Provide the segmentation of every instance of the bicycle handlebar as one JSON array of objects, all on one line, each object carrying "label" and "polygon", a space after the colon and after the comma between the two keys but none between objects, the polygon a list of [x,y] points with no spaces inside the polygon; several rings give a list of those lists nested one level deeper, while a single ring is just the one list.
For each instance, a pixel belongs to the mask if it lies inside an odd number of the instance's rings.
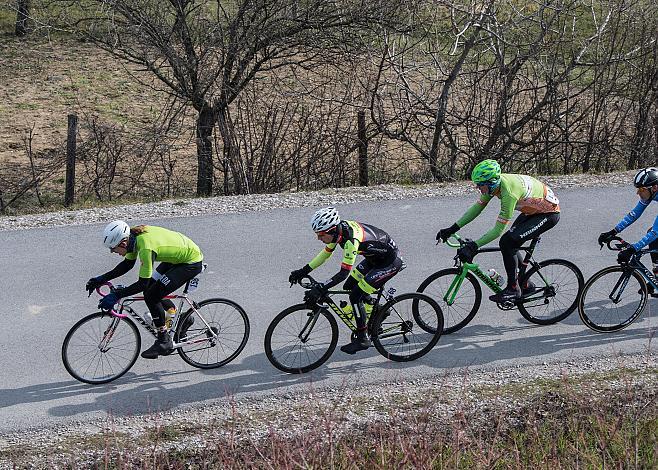
[{"label": "bicycle handlebar", "polygon": [[[629,243],[622,239],[621,237],[616,236],[611,239],[605,243],[605,244],[609,250],[614,251],[620,251],[630,245],[629,244]],[[620,242],[612,246],[611,244],[614,242]],[[601,244],[601,249],[603,248],[603,244]]]},{"label": "bicycle handlebar", "polygon": [[[114,290],[114,285],[109,281],[108,281],[103,284],[95,289],[98,295],[102,297],[104,297],[110,293]],[[116,317],[123,318],[127,317],[127,315],[125,314],[121,314],[116,310],[113,308],[107,311],[112,315]],[[100,290],[105,286],[109,287],[109,292],[105,293]]]},{"label": "bicycle handlebar", "polygon": [[[459,235],[455,233],[449,237],[445,243],[449,246],[453,248],[460,248],[464,244],[463,240]],[[458,243],[451,242],[450,239],[454,238]]]}]

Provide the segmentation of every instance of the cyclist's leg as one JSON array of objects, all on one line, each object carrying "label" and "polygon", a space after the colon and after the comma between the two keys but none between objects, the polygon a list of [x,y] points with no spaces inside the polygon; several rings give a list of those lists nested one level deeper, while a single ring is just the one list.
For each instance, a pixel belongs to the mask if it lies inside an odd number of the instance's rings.
[{"label": "cyclist's leg", "polygon": [[[157,267],[154,272],[152,276],[152,282],[156,282],[168,271],[175,265],[167,262],[161,262]],[[162,299],[161,303],[165,311],[175,307],[175,304],[171,300],[167,299]]]},{"label": "cyclist's leg", "polygon": [[163,273],[159,280],[150,284],[148,288],[144,291],[144,300],[154,320],[154,324],[158,331],[158,336],[153,346],[142,353],[142,357],[153,359],[158,357],[158,355],[165,354],[171,350],[172,344],[171,336],[167,333],[165,323],[165,313],[162,303],[162,298],[179,288],[202,271],[202,262],[197,263],[172,265],[170,269]]},{"label": "cyclist's leg", "polygon": [[517,271],[520,266],[523,270],[522,262],[523,258],[520,254],[518,248],[527,241],[536,237],[554,227],[559,221],[559,213],[544,213],[531,215],[521,214],[515,221],[510,229],[501,238],[499,243],[507,276],[507,286],[503,295],[490,296],[497,298],[492,300],[497,301],[504,300],[515,292],[519,296],[522,286],[518,286],[517,279]]}]

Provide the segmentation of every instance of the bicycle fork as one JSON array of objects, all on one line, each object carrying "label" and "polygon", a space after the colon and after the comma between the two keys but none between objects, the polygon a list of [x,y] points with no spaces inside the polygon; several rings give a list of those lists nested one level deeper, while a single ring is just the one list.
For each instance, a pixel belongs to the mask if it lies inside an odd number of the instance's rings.
[{"label": "bicycle fork", "polygon": [[323,310],[323,307],[319,307],[308,314],[308,319],[306,323],[298,335],[298,337],[302,343],[306,343],[319,317],[321,310]]},{"label": "bicycle fork", "polygon": [[101,340],[98,347],[101,353],[105,353],[111,349],[109,345],[120,322],[120,318],[114,317],[111,324],[109,326],[105,331]]},{"label": "bicycle fork", "polygon": [[611,301],[615,304],[619,303],[621,296],[625,289],[631,276],[632,271],[626,271],[628,272],[623,272],[613,288],[609,296],[608,296]]}]

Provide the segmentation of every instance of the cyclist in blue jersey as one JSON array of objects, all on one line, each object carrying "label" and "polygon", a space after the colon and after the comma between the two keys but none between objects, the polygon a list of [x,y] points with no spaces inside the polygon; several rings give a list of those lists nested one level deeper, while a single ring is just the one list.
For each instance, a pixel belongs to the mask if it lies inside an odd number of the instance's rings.
[{"label": "cyclist in blue jersey", "polygon": [[[634,185],[637,189],[637,193],[640,199],[635,207],[611,230],[600,234],[597,241],[601,245],[608,242],[638,219],[652,201],[658,201],[658,168],[654,167],[649,167],[639,170],[634,178]],[[630,245],[618,253],[618,263],[627,263],[635,253],[648,245],[652,249],[658,249],[658,216],[654,221],[653,225],[642,239],[635,243]],[[651,257],[653,265],[653,272],[658,275],[658,253],[651,253]],[[655,295],[651,290],[650,294]]]}]

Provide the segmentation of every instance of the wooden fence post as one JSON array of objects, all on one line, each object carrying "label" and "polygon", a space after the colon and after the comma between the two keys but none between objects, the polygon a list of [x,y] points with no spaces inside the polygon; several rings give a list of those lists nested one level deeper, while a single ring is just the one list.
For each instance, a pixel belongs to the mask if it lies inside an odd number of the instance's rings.
[{"label": "wooden fence post", "polygon": [[74,201],[75,193],[75,173],[76,151],[76,142],[78,118],[76,114],[68,114],[68,121],[67,144],[66,176],[64,205],[67,207],[71,205]]},{"label": "wooden fence post", "polygon": [[362,110],[358,112],[358,140],[359,184],[361,186],[368,186],[368,166],[367,162],[368,144],[366,130],[365,111]]}]

